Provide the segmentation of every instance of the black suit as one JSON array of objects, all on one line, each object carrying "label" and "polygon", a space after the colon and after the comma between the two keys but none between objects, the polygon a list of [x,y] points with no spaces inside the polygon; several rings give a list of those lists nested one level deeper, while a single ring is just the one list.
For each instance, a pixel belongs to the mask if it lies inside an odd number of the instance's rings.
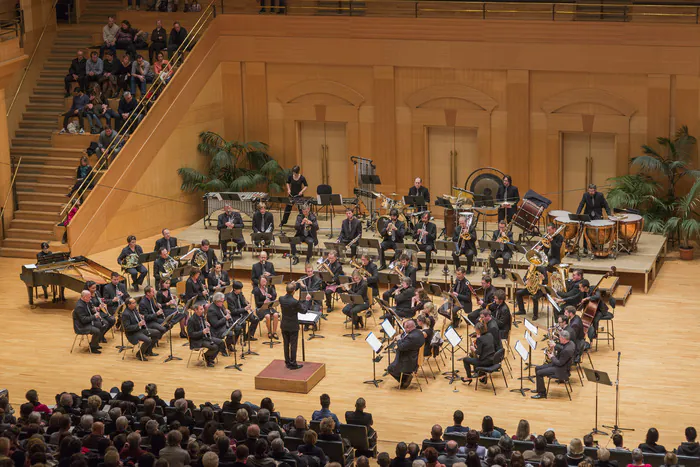
[{"label": "black suit", "polygon": [[233,331],[225,332],[232,323],[228,321],[226,317],[227,311],[223,306],[220,308],[214,303],[212,303],[207,310],[207,320],[210,324],[212,335],[218,338],[225,340],[227,345],[232,345],[233,341]]},{"label": "black suit", "polygon": [[162,335],[159,331],[154,329],[142,328],[139,323],[143,318],[136,307],[132,310],[127,307],[122,315],[122,325],[128,341],[132,344],[136,345],[139,341],[142,342],[141,353],[143,355],[149,355],[152,351],[153,345],[160,339]]},{"label": "black suit", "polygon": [[190,347],[193,350],[199,349],[203,347],[208,349],[205,354],[205,358],[207,361],[212,363],[220,351],[223,352],[225,349],[225,344],[223,340],[215,337],[211,334],[207,336],[203,332],[206,327],[204,317],[193,314],[190,318],[187,324],[187,332],[189,337]]},{"label": "black suit", "polygon": [[[416,275],[417,271],[411,264],[408,264],[405,269],[399,264],[399,271],[406,277],[410,277],[412,282],[411,283],[412,286],[415,287],[417,283]],[[398,285],[394,285],[382,294],[382,298],[388,303],[393,293],[398,287]]]},{"label": "black suit", "polygon": [[553,266],[555,266],[561,263],[561,248],[563,244],[564,240],[563,236],[561,234],[557,234],[551,241],[551,245],[549,248],[545,247],[543,249],[547,255],[548,261],[549,270],[553,270]]},{"label": "black suit", "polygon": [[422,211],[427,209],[427,205],[430,201],[430,197],[429,190],[424,185],[417,189],[413,186],[409,189],[408,196],[422,196],[424,199],[426,204],[420,205],[416,205],[415,207],[417,211]]},{"label": "black suit", "polygon": [[[231,214],[223,213],[218,216],[217,225],[217,230],[219,230],[219,242],[222,254],[225,258],[228,248],[228,241],[225,242],[221,240],[221,234],[223,230],[228,229],[226,225],[228,222],[232,223],[234,228],[244,228],[244,224],[240,213],[236,212],[232,212]],[[242,236],[241,237],[230,240],[236,243],[239,252],[246,244],[246,243]]]},{"label": "black suit", "polygon": [[112,300],[118,296],[117,291],[121,292],[120,301],[123,303],[130,297],[126,289],[126,287],[123,281],[120,281],[116,286],[110,282],[103,287],[103,297],[107,306],[109,313],[113,315],[116,311],[119,306],[119,303]]},{"label": "black suit", "polygon": [[97,347],[104,334],[108,328],[106,323],[96,318],[89,303],[79,299],[77,302],[72,315],[73,315],[74,331],[78,334],[88,334],[92,335],[90,346],[93,350]]},{"label": "black suit", "polygon": [[480,314],[483,309],[488,309],[492,312],[492,316],[494,315],[494,311],[496,307],[494,300],[496,288],[492,285],[483,290],[483,306],[476,309],[468,315],[469,320],[474,324],[479,318]]},{"label": "black suit", "polygon": [[297,315],[304,312],[300,302],[290,294],[286,294],[279,299],[282,315],[280,328],[282,333],[283,341],[285,362],[288,366],[296,364],[296,356],[299,330],[298,317]]},{"label": "black suit", "polygon": [[[252,220],[252,228],[254,234],[259,233],[270,233],[274,232],[274,222],[272,213],[266,211],[264,215],[259,211],[254,213]],[[255,242],[254,242],[259,248],[260,242]]]},{"label": "black suit", "polygon": [[[346,411],[345,416],[346,422],[347,424],[358,425],[367,427],[368,433],[368,438],[374,438],[375,431],[372,427],[373,423],[373,419],[372,414],[362,411],[354,410],[356,411]],[[370,445],[376,443],[376,438],[374,442],[370,441]]]},{"label": "black suit", "polygon": [[492,315],[494,320],[498,325],[500,333],[499,337],[502,339],[507,339],[511,329],[512,323],[510,310],[508,306],[505,301],[499,305],[493,304]]},{"label": "black suit", "polygon": [[[339,236],[339,243],[343,244],[347,244],[354,240],[357,237],[362,237],[362,223],[360,220],[355,218],[349,219],[345,218],[342,223],[341,228]],[[354,258],[356,256],[357,248],[357,241],[351,248],[351,254]]]},{"label": "black suit", "polygon": [[[492,250],[489,259],[490,265],[493,269],[495,275],[499,275],[499,270],[495,259],[502,258],[503,260],[503,274],[509,266],[509,262],[512,257],[512,251],[504,247],[504,250]],[[496,242],[501,237],[500,230],[495,230],[492,234],[491,242]],[[509,242],[513,243],[513,236],[512,232],[508,232],[507,236],[509,240]]]},{"label": "black suit", "polygon": [[387,370],[397,381],[401,381],[401,375],[404,374],[404,381],[410,381],[410,375],[416,370],[419,351],[426,341],[421,330],[414,329],[405,336],[397,341],[395,360],[388,366]]},{"label": "black suit", "polygon": [[[154,274],[154,283],[159,284],[163,281],[162,277],[165,273],[164,265],[166,260],[159,256],[154,262],[153,270]],[[180,281],[180,277],[170,277],[171,286],[175,286]]]},{"label": "black suit", "polygon": [[394,297],[395,305],[394,310],[397,315],[402,318],[412,318],[415,313],[411,305],[412,299],[415,294],[415,289],[412,287],[407,287],[400,292]]},{"label": "black suit", "polygon": [[230,285],[230,279],[227,272],[222,271],[220,276],[216,276],[215,270],[211,270],[209,274],[207,280],[209,291],[211,295],[215,292],[214,288],[222,288]]},{"label": "black suit", "polygon": [[[230,314],[234,320],[238,320],[249,313],[246,309],[248,303],[242,292],[237,294],[232,291],[226,295],[226,300]],[[249,326],[247,335],[250,337],[254,337],[259,321],[254,312],[247,319]],[[235,330],[236,335],[241,334],[244,327],[242,325],[239,329],[238,326]]]},{"label": "black suit", "polygon": [[145,321],[148,328],[157,330],[162,335],[166,333],[167,331],[166,327],[162,325],[165,318],[165,312],[161,315],[156,314],[159,310],[155,298],[151,301],[144,295],[141,299],[138,306],[139,312],[144,318]]},{"label": "black suit", "polygon": [[363,279],[358,283],[353,283],[348,294],[361,296],[364,303],[355,305],[351,304],[346,304],[342,311],[345,315],[351,318],[353,326],[357,327],[362,319],[359,315],[359,313],[368,309],[369,309],[369,301],[367,293],[368,288],[367,282]]},{"label": "black suit", "polygon": [[506,188],[504,185],[500,185],[496,197],[496,202],[507,202],[513,205],[509,208],[499,207],[498,212],[498,220],[500,221],[505,219],[509,223],[517,210],[517,205],[520,200],[518,189],[517,187],[511,185]]},{"label": "black suit", "polygon": [[385,256],[385,250],[391,250],[395,251],[394,259],[397,259],[401,252],[396,250],[396,244],[403,244],[406,231],[405,223],[397,219],[394,223],[396,230],[392,229],[389,233],[386,228],[390,222],[387,222],[379,233],[382,237],[382,241],[380,245],[380,267],[384,268],[386,267]]},{"label": "black suit", "polygon": [[377,265],[370,261],[364,268],[371,275],[366,278],[368,287],[372,290],[374,299],[375,298],[379,297],[378,278],[378,269]]},{"label": "black suit", "polygon": [[300,300],[305,311],[312,311],[319,312],[322,307],[322,301],[306,300],[305,298],[307,293],[316,292],[323,290],[323,284],[321,279],[316,275],[312,276],[304,276],[303,284],[298,284],[297,288],[300,292]]},{"label": "black suit", "polygon": [[[213,248],[210,247],[207,251],[201,250],[207,257],[207,262],[201,269],[202,277],[206,278],[209,274],[211,270],[213,270],[214,266],[219,263],[219,261]],[[194,267],[195,266],[193,257],[191,263]]]},{"label": "black suit", "polygon": [[337,259],[334,263],[328,265],[333,275],[333,281],[325,285],[326,306],[330,311],[331,307],[331,299],[334,292],[326,286],[330,285],[335,285],[339,284],[339,276],[345,275],[340,263]]},{"label": "black suit", "polygon": [[582,319],[576,314],[570,321],[566,329],[570,334],[570,339],[578,346],[579,342],[583,341],[584,337],[584,332]]},{"label": "black suit", "polygon": [[487,330],[489,334],[493,337],[494,341],[494,345],[496,352],[502,348],[502,344],[500,336],[501,335],[499,326],[495,319],[492,318],[487,324]]},{"label": "black suit", "polygon": [[177,238],[173,237],[171,237],[167,240],[164,238],[160,238],[160,239],[156,241],[155,245],[154,250],[155,251],[159,252],[161,248],[165,247],[168,251],[168,253],[169,253],[171,249],[177,247]]},{"label": "black suit", "polygon": [[[425,264],[426,272],[426,276],[429,271],[431,262],[431,255],[435,248],[435,241],[437,237],[437,229],[435,224],[429,221],[426,225],[421,221],[416,224],[416,232],[414,233],[414,237],[419,250],[424,252],[426,256]],[[427,230],[427,234],[425,234],[422,243],[420,240],[420,236],[417,232],[418,229],[423,229]]]},{"label": "black suit", "polygon": [[476,345],[475,358],[468,357],[463,359],[464,365],[468,378],[471,378],[471,367],[484,367],[493,365],[495,352],[496,352],[494,340],[492,335],[488,333],[480,336],[476,339]]},{"label": "black suit", "polygon": [[551,363],[542,365],[536,367],[536,374],[537,392],[540,394],[546,394],[546,387],[544,381],[544,377],[549,376],[554,376],[558,379],[563,380],[567,379],[569,375],[569,368],[572,363],[576,351],[576,347],[573,341],[568,341],[561,349],[558,354],[555,354],[552,358]]},{"label": "black suit", "polygon": [[[136,286],[140,286],[143,282],[146,277],[148,271],[146,267],[142,264],[137,264],[136,267],[132,268],[125,269],[125,273],[126,272],[131,275],[132,279],[132,285]],[[117,262],[120,264],[122,264],[126,257],[132,254],[143,255],[143,250],[140,245],[136,245],[133,251],[128,245],[123,248],[118,257]]]},{"label": "black suit", "polygon": [[[306,261],[311,262],[314,245],[318,244],[317,234],[319,227],[316,215],[310,212],[308,218],[312,223],[309,229],[305,228],[308,227],[301,222],[306,217],[300,212],[297,217],[295,224],[295,237],[300,239],[301,243],[307,243],[307,250]],[[295,244],[292,244],[291,248],[291,252],[294,257],[297,253],[297,249]]]},{"label": "black suit", "polygon": [[207,302],[207,298],[204,293],[206,288],[201,279],[202,276],[200,274],[200,279],[195,281],[192,277],[188,278],[186,282],[186,287],[184,297],[185,303],[194,297],[196,296],[195,305],[204,304]]},{"label": "black suit", "polygon": [[[516,298],[519,314],[525,314],[524,297],[531,295],[527,288],[524,287],[516,291]],[[532,296],[531,301],[533,312],[533,319],[538,319],[539,303],[539,299],[543,297],[544,295],[542,291],[538,289],[536,293]],[[546,268],[540,266],[527,274],[542,274],[543,277],[542,284],[546,284],[547,278],[547,273]],[[526,274],[523,279],[526,283],[529,276]]]},{"label": "black suit", "polygon": [[476,224],[474,221],[469,230],[471,238],[470,240],[460,240],[460,236],[462,232],[462,226],[458,225],[455,229],[452,239],[455,244],[455,250],[452,255],[455,266],[455,268],[461,267],[460,258],[463,254],[467,259],[467,274],[471,273],[474,258],[477,254],[476,243],[477,232],[476,231]]},{"label": "black suit", "polygon": [[609,217],[611,214],[611,210],[602,192],[595,192],[594,196],[592,196],[586,191],[583,195],[576,211],[577,216],[583,209],[583,213],[590,216],[592,220],[601,219],[603,218],[602,212],[604,208]]},{"label": "black suit", "polygon": [[265,263],[259,262],[253,264],[251,277],[253,286],[257,287],[259,282],[259,278],[263,276],[264,272],[268,272],[272,276],[276,275],[274,265],[271,261],[266,261]]}]

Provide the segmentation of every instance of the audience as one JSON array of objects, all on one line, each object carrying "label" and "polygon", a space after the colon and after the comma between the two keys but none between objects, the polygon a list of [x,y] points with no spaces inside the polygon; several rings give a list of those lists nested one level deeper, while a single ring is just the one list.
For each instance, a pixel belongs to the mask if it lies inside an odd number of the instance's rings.
[{"label": "audience", "polygon": [[626,467],[651,467],[650,464],[646,464],[644,461],[643,453],[641,449],[634,449],[631,454],[632,460],[632,464],[628,464],[628,466]]},{"label": "audience", "polygon": [[531,435],[529,422],[527,420],[521,419],[516,430],[515,436],[514,434],[512,438],[514,440],[526,441],[530,441],[534,442],[536,438],[532,433]]},{"label": "audience", "polygon": [[180,23],[176,21],[173,25],[173,27],[170,33],[167,45],[168,55],[171,60],[179,47],[184,43],[187,36],[187,31],[182,27]]},{"label": "audience", "polygon": [[579,462],[583,460],[584,446],[581,440],[577,438],[573,438],[567,448],[566,458],[568,466],[578,466]]},{"label": "audience", "polygon": [[320,397],[321,409],[313,412],[312,417],[312,421],[320,421],[324,418],[328,417],[332,418],[336,426],[341,425],[336,415],[329,409],[331,401],[329,395],[324,393]]},{"label": "audience", "polygon": [[153,63],[154,56],[160,54],[162,50],[167,50],[167,31],[162,27],[162,22],[159,18],[156,22],[156,26],[151,35],[151,44],[149,47],[149,61]]},{"label": "audience", "polygon": [[677,449],[677,454],[685,456],[700,457],[700,444],[696,442],[697,434],[697,430],[693,427],[687,427],[685,430],[685,434],[686,442],[681,443]]},{"label": "audience", "polygon": [[446,467],[452,467],[452,465],[463,460],[457,456],[459,447],[456,441],[450,440],[445,443],[445,453],[438,457],[438,462],[442,464]]},{"label": "audience", "polygon": [[484,437],[496,438],[500,438],[503,434],[503,433],[495,429],[493,419],[489,416],[485,416],[482,421],[482,428],[479,434]]},{"label": "audience", "polygon": [[442,437],[443,431],[441,425],[436,424],[431,427],[431,438],[423,440],[422,447],[422,451],[425,453],[426,448],[430,447],[434,448],[437,452],[443,452],[445,449],[445,443]]},{"label": "audience", "polygon": [[461,426],[464,419],[464,413],[460,410],[456,410],[453,415],[453,421],[454,425],[449,426],[445,429],[445,433],[465,433],[469,432],[469,427]]},{"label": "audience", "polygon": [[63,114],[64,117],[63,122],[63,126],[59,133],[64,134],[68,131],[67,127],[69,122],[73,117],[78,119],[79,130],[76,132],[83,135],[84,131],[84,121],[83,117],[84,115],[83,111],[85,107],[89,102],[89,97],[85,95],[82,88],[79,86],[74,89],[74,94],[71,106],[67,112]]},{"label": "audience", "polygon": [[554,459],[554,454],[550,452],[546,451],[547,443],[547,439],[543,436],[537,436],[534,441],[534,448],[531,450],[526,450],[523,454],[524,460],[527,462],[539,462],[545,457],[549,457],[553,463]]},{"label": "audience", "polygon": [[659,433],[657,429],[652,427],[647,432],[646,437],[646,441],[637,447],[643,452],[652,453],[658,453],[662,454],[666,452],[666,450],[664,446],[657,444],[659,437]]},{"label": "audience", "polygon": [[82,50],[78,50],[76,58],[72,60],[68,73],[65,78],[65,97],[70,97],[70,93],[71,83],[76,82],[78,83],[78,87],[83,87],[85,83],[84,82],[86,71],[86,59],[84,58]]}]

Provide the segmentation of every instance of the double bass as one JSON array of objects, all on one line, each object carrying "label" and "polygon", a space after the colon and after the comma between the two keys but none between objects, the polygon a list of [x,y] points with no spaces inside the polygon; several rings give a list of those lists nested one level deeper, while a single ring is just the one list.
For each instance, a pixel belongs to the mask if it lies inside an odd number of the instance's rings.
[{"label": "double bass", "polygon": [[[583,311],[581,318],[583,325],[584,335],[587,335],[589,328],[593,322],[599,306],[599,299],[592,299],[588,297],[583,299],[578,309]],[[610,270],[606,272],[601,280],[616,275],[616,266],[611,266]],[[591,293],[591,296],[596,292],[598,285]]]}]

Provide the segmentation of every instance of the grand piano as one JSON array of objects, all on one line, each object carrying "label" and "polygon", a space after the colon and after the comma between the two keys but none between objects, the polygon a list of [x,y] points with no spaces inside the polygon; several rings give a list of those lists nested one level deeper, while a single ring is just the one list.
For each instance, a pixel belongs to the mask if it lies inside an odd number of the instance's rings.
[{"label": "grand piano", "polygon": [[58,300],[65,301],[64,291],[65,287],[79,293],[84,289],[85,282],[89,280],[95,281],[99,287],[110,282],[113,271],[83,256],[70,257],[69,253],[56,253],[44,257],[36,264],[23,265],[20,277],[27,287],[29,304],[33,306],[33,291],[35,287],[44,286],[52,286],[54,302]]}]

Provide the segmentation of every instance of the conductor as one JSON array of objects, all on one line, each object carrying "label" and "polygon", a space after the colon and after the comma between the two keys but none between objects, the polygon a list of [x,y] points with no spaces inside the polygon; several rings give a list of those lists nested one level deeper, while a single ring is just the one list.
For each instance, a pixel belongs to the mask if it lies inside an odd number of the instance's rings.
[{"label": "conductor", "polygon": [[543,379],[548,376],[553,376],[561,380],[566,380],[569,376],[570,369],[569,368],[573,361],[576,349],[575,344],[571,341],[569,332],[567,330],[560,332],[560,339],[561,349],[557,355],[550,353],[551,363],[541,365],[536,367],[536,375],[537,393],[531,397],[537,399],[547,398],[546,386]]},{"label": "conductor", "polygon": [[388,366],[387,370],[400,384],[400,388],[404,389],[408,387],[412,379],[413,372],[416,371],[419,352],[425,342],[425,338],[421,330],[417,329],[416,323],[412,318],[404,322],[404,327],[406,334],[399,339],[397,343],[395,360]]},{"label": "conductor", "polygon": [[279,299],[282,314],[281,325],[281,329],[283,340],[284,354],[286,367],[291,370],[297,370],[304,366],[297,363],[296,358],[299,330],[298,313],[305,313],[300,303],[294,296],[297,286],[296,282],[289,282],[286,286],[286,294]]}]

